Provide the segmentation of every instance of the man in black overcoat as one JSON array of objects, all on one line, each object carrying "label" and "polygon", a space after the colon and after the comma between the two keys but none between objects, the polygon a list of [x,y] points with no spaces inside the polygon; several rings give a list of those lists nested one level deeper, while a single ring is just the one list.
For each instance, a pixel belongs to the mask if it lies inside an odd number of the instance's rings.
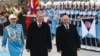
[{"label": "man in black overcoat", "polygon": [[43,22],[43,18],[44,20],[43,16],[44,18],[42,11],[37,11],[36,17],[36,21],[30,24],[30,25],[28,29],[27,35],[26,46],[27,51],[30,52],[30,56],[48,56],[48,52],[50,52],[52,48],[51,39],[50,29],[49,25]]},{"label": "man in black overcoat", "polygon": [[69,19],[68,15],[64,14],[63,13],[61,17],[62,23],[61,25],[57,27],[56,37],[56,41],[57,51],[60,52],[61,52],[61,56],[77,56],[77,50],[80,50],[80,38],[77,31],[75,26],[70,24],[69,23]]}]

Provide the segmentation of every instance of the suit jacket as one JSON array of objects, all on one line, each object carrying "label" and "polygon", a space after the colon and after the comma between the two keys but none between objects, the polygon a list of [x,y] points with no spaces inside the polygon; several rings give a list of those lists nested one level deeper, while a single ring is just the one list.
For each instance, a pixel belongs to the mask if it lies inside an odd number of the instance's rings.
[{"label": "suit jacket", "polygon": [[31,23],[31,25],[29,27],[27,34],[26,48],[26,49],[30,49],[31,55],[32,56],[48,56],[48,54],[46,53],[48,53],[47,49],[52,49],[51,38],[50,29],[49,25],[43,22],[41,28],[39,28],[36,22],[35,22]]},{"label": "suit jacket", "polygon": [[75,26],[70,24],[69,25],[69,30],[66,29],[64,25],[62,25],[57,28],[56,35],[56,41],[57,47],[57,51],[62,50],[62,56],[77,56],[77,52],[76,52],[78,47],[79,49],[80,47],[80,38],[77,31]]}]

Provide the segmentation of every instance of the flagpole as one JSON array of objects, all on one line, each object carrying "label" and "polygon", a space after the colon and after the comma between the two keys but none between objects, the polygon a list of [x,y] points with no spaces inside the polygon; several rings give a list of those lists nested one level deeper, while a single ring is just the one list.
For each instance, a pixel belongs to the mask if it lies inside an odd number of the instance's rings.
[{"label": "flagpole", "polygon": [[[77,14],[73,13],[73,16],[75,16],[74,21],[74,25],[76,25],[76,15]],[[76,4],[74,4],[75,2],[75,1],[73,1],[73,5],[74,7],[75,5],[75,9],[73,6],[73,10],[74,12],[76,7]]]},{"label": "flagpole", "polygon": [[[91,50],[93,46],[92,39],[92,34],[90,40]],[[92,12],[91,9],[92,11],[91,5],[89,2],[90,11]],[[93,16],[91,12],[91,16],[89,17],[92,17]]]},{"label": "flagpole", "polygon": [[[87,49],[92,49],[93,44],[92,43],[93,41],[92,41],[92,35],[90,39],[90,48],[87,43],[87,45],[88,46]],[[91,7],[90,7],[90,4],[89,3],[87,9],[90,10],[91,12],[93,11],[91,11]],[[89,17],[88,19],[90,19],[90,17],[92,17],[91,15],[88,14],[88,16],[87,17]],[[89,2],[90,3],[90,2]]]},{"label": "flagpole", "polygon": [[72,13],[69,15],[71,15],[71,19],[72,21],[71,22],[73,23],[72,12],[71,12],[73,9],[72,6],[73,1],[70,5],[70,10],[71,8],[70,12]]},{"label": "flagpole", "polygon": [[[76,15],[77,17],[76,12],[73,13],[75,17],[74,20],[74,25],[78,26],[77,25],[76,22],[78,21],[76,21],[77,19]],[[76,1],[74,1],[75,5],[74,3],[75,8],[72,10],[76,11],[76,4],[77,6]]]},{"label": "flagpole", "polygon": [[[87,49],[88,46],[88,42],[87,37],[85,39],[87,48],[86,46]],[[88,8],[89,6],[91,5],[87,3]],[[89,2],[86,0],[85,0],[85,2]],[[83,7],[86,9],[89,9],[87,8]],[[84,4],[84,6],[85,6],[85,5]],[[89,15],[88,16],[89,18]],[[91,40],[90,39],[90,41],[91,41]]]},{"label": "flagpole", "polygon": [[[82,12],[82,16],[81,20],[85,18],[85,14],[83,13],[85,13],[86,5],[85,6],[86,0],[84,0],[82,5],[83,7]],[[85,43],[84,41],[85,47],[84,48],[86,49],[88,45],[87,42],[87,37],[84,37],[85,41]],[[82,26],[81,25],[81,27],[82,27]]]},{"label": "flagpole", "polygon": [[[94,0],[94,9],[95,9],[95,13],[96,13],[96,0]],[[97,41],[96,38],[98,39],[97,35],[95,39],[95,44],[97,49]],[[96,17],[94,18],[96,20]],[[97,30],[95,29],[95,30]],[[96,34],[98,34],[96,33]],[[96,15],[95,16],[96,16]]]}]

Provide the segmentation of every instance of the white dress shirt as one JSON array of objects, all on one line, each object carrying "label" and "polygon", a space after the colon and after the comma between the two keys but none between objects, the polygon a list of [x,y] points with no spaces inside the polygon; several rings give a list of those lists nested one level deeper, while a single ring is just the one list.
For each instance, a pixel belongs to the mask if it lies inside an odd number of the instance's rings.
[{"label": "white dress shirt", "polygon": [[64,23],[65,28],[69,30],[69,24],[65,25]]},{"label": "white dress shirt", "polygon": [[37,20],[37,24],[40,28],[40,25],[42,25],[42,21],[40,24]]}]

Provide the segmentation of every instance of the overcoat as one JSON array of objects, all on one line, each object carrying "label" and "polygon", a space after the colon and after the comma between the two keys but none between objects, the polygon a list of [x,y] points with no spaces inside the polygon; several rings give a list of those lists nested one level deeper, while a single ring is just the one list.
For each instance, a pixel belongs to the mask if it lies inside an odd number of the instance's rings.
[{"label": "overcoat", "polygon": [[77,48],[80,48],[80,38],[78,34],[75,26],[70,24],[69,25],[69,29],[66,29],[64,25],[63,24],[57,28],[56,35],[56,41],[57,47],[57,51],[61,51],[60,50],[62,51],[61,55],[64,56],[77,56]]},{"label": "overcoat", "polygon": [[39,28],[36,21],[32,23],[31,23],[28,29],[27,36],[26,45],[26,49],[30,49],[30,55],[33,56],[48,56],[48,49],[51,49],[52,48],[51,39],[50,29],[49,25],[43,22],[42,21],[42,26],[40,27]]}]

